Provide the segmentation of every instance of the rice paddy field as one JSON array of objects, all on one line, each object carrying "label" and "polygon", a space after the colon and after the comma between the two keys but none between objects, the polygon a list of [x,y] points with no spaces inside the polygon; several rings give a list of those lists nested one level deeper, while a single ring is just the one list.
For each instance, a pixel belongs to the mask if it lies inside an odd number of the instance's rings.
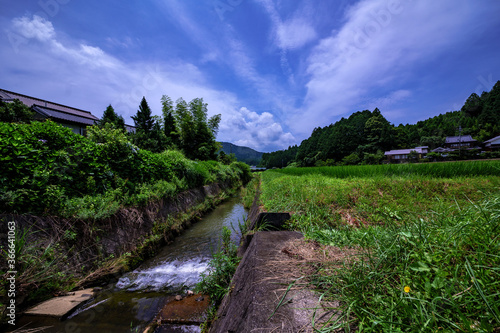
[{"label": "rice paddy field", "polygon": [[345,249],[346,256],[337,262],[325,262],[314,265],[315,274],[308,276],[309,282],[318,290],[325,304],[336,301],[338,314],[325,324],[315,327],[317,332],[438,332],[500,332],[500,160],[440,163],[310,168],[289,168],[265,171],[261,176],[261,201],[266,210],[273,212],[291,212],[293,217],[288,224],[289,229],[301,231],[307,239],[331,247]]}]

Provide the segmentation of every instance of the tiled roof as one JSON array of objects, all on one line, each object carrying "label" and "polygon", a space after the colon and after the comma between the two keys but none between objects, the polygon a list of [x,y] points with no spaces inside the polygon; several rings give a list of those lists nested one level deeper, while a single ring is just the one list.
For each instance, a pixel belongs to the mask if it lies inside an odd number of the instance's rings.
[{"label": "tiled roof", "polygon": [[454,151],[454,149],[445,148],[441,147],[438,147],[434,149],[433,148],[432,152],[441,153],[445,153]]},{"label": "tiled roof", "polygon": [[486,144],[487,143],[491,143],[495,141],[500,140],[500,136],[499,136],[492,138],[483,142]]},{"label": "tiled roof", "polygon": [[[35,105],[57,111],[67,114],[72,115],[78,118],[80,117],[89,119],[98,120],[98,118],[91,114],[91,112],[79,109],[48,101],[13,92],[1,89],[0,90],[0,98],[3,100],[11,100],[18,99],[22,102],[29,107],[31,107]],[[64,118],[58,118],[61,119],[66,119]]]},{"label": "tiled roof", "polygon": [[425,149],[426,150],[429,148],[426,146],[421,146],[423,147],[419,147],[408,149],[403,149],[386,151],[384,154],[385,155],[405,155],[409,154],[413,151],[414,151],[421,154],[422,152],[423,154]]},{"label": "tiled roof", "polygon": [[40,114],[44,115],[47,117],[54,118],[67,121],[83,124],[89,125],[93,125],[97,118],[90,114],[85,116],[79,115],[50,108],[37,105],[32,105],[32,109]]},{"label": "tiled roof", "polygon": [[469,135],[463,135],[461,136],[454,136],[446,137],[446,139],[445,143],[452,143],[471,142],[477,142]]}]

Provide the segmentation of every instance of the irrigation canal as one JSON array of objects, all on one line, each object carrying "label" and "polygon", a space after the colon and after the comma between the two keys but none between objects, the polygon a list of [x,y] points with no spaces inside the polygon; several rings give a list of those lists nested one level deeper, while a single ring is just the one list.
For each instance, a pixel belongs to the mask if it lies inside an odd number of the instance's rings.
[{"label": "irrigation canal", "polygon": [[[246,211],[238,198],[234,197],[224,202],[209,213],[174,240],[172,244],[165,246],[158,255],[144,262],[135,270],[122,275],[117,282],[107,286],[93,299],[89,303],[85,304],[67,319],[63,321],[47,317],[25,316],[20,318],[18,326],[27,325],[24,329],[47,327],[43,332],[80,333],[117,332],[142,332],[147,325],[152,321],[165,304],[174,299],[176,295],[194,287],[199,280],[201,273],[206,271],[208,262],[217,246],[224,225],[238,231],[238,223],[246,219]],[[200,332],[199,327],[194,325],[172,325],[163,327],[162,332]],[[238,235],[233,231],[233,241],[237,241]]]}]

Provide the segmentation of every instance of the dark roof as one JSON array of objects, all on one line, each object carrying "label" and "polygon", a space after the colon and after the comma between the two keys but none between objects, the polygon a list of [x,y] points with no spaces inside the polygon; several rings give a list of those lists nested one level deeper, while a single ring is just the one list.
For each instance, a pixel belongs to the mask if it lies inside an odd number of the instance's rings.
[{"label": "dark roof", "polygon": [[84,116],[58,110],[50,108],[37,105],[33,105],[32,108],[34,111],[47,117],[71,122],[76,123],[88,125],[93,125],[97,118],[90,114]]},{"label": "dark roof", "polygon": [[[25,95],[2,89],[0,89],[0,100],[9,102],[18,99],[24,104],[31,108],[36,112],[46,117],[77,123],[88,125],[93,125],[95,121],[100,120],[90,112],[60,104],[37,98]],[[135,132],[135,126],[125,124],[125,127],[128,132]]]},{"label": "dark roof", "polygon": [[463,135],[461,136],[454,136],[446,137],[446,139],[445,143],[453,143],[470,142],[478,142],[469,135]]},{"label": "dark roof", "polygon": [[132,125],[129,125],[125,124],[125,128],[127,132],[130,132],[135,133],[136,131],[136,127]]},{"label": "dark roof", "polygon": [[492,143],[494,141],[500,140],[500,136],[495,136],[497,137],[494,137],[488,140],[484,141],[485,145],[487,143]]},{"label": "dark roof", "polygon": [[[15,99],[19,99],[23,103],[29,107],[36,106],[47,108],[77,117],[74,119],[85,118],[97,120],[99,119],[96,116],[92,115],[91,112],[75,108],[41,99],[17,93],[1,89],[0,88],[0,99],[7,101],[11,101]],[[64,119],[63,117],[58,119]]]},{"label": "dark roof", "polygon": [[9,95],[5,92],[0,89],[0,99],[2,100],[11,99],[11,96]]}]

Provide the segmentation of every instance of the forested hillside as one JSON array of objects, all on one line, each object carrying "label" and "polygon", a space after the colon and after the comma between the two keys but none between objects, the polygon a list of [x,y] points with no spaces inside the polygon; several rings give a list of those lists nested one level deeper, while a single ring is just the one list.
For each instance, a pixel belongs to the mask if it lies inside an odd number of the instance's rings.
[{"label": "forested hillside", "polygon": [[475,139],[482,142],[500,134],[500,81],[498,81],[490,92],[483,92],[480,97],[474,93],[469,96],[461,110],[445,113],[416,123],[396,126],[388,122],[377,107],[374,111],[365,110],[356,112],[347,118],[342,118],[334,124],[321,128],[315,128],[310,137],[297,146],[290,147],[286,150],[263,154],[262,165],[268,168],[277,167],[283,167],[292,164],[299,166],[345,165],[354,164],[373,164],[380,163],[384,156],[384,151],[402,148],[413,148],[417,146],[424,145],[434,148],[442,145],[447,136],[464,135],[470,135]]},{"label": "forested hillside", "polygon": [[248,147],[240,146],[227,142],[221,142],[222,146],[221,150],[227,155],[234,154],[234,156],[238,161],[246,163],[250,165],[258,165],[261,161],[263,153]]}]

